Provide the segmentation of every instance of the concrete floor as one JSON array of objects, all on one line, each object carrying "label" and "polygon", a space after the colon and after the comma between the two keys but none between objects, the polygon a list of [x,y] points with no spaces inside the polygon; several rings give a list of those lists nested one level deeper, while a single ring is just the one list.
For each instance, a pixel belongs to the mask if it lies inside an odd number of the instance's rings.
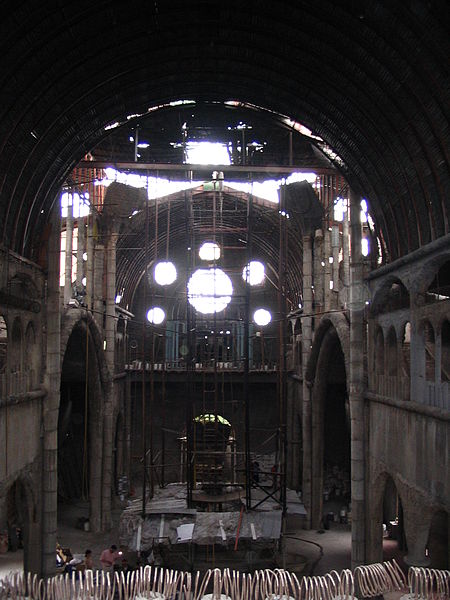
[{"label": "concrete floor", "polygon": [[[351,537],[350,525],[332,522],[329,529],[313,530],[303,530],[301,518],[293,516],[287,518],[285,533],[285,554],[278,557],[278,566],[283,567],[300,575],[322,575],[334,569],[338,571],[350,567]],[[84,555],[85,550],[89,548],[93,551],[94,567],[101,568],[99,558],[102,550],[114,543],[119,546],[118,524],[122,508],[114,508],[113,513],[113,526],[110,532],[98,534],[77,528],[78,519],[88,516],[88,505],[84,501],[72,504],[59,506],[58,542],[64,547],[70,547],[72,554]],[[23,550],[0,554],[0,577],[3,577],[11,571],[23,569]],[[395,556],[399,560],[399,555],[396,543],[391,540],[384,540],[386,559]],[[129,562],[133,564],[136,556],[130,555]],[[210,564],[208,568],[213,568],[215,564]],[[334,507],[326,506],[327,510]]]}]

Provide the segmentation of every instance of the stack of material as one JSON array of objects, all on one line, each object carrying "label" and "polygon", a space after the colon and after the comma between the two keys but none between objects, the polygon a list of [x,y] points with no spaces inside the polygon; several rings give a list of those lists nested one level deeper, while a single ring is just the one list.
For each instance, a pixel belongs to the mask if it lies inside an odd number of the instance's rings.
[{"label": "stack of material", "polygon": [[261,542],[266,542],[279,539],[281,531],[281,519],[282,513],[278,504],[271,499],[261,505],[264,510],[241,514],[240,511],[216,512],[200,512],[186,507],[186,496],[185,487],[181,484],[172,484],[161,490],[157,490],[154,497],[146,503],[145,520],[142,515],[142,499],[131,502],[121,515],[119,531],[120,543],[126,545],[131,550],[148,550],[155,544],[171,545],[189,542],[202,545],[215,543],[225,545],[233,545],[239,532],[239,539],[246,539]]},{"label": "stack of material", "polygon": [[324,474],[323,493],[326,500],[333,497],[344,497],[350,495],[350,479],[348,471],[336,465],[330,466],[329,465],[325,467]]}]

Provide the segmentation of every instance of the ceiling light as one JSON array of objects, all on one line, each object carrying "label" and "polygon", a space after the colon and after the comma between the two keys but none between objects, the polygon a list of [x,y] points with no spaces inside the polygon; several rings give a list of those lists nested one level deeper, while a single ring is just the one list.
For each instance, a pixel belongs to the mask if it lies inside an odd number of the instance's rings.
[{"label": "ceiling light", "polygon": [[270,323],[272,316],[271,318],[271,314],[268,310],[260,308],[262,309],[258,309],[254,312],[253,319],[256,324],[260,326],[264,326]]},{"label": "ceiling light", "polygon": [[220,257],[220,247],[214,242],[206,242],[202,244],[199,250],[199,257],[203,260],[209,261],[218,260]]},{"label": "ceiling light", "polygon": [[188,281],[188,299],[190,304],[198,311],[203,314],[208,314],[224,310],[231,300],[233,289],[231,280],[225,272],[217,268],[209,269],[197,269]]},{"label": "ceiling light", "polygon": [[147,313],[147,320],[151,323],[157,325],[161,324],[164,320],[166,315],[163,309],[159,307],[154,307],[150,309],[149,309]]},{"label": "ceiling light", "polygon": [[175,265],[169,261],[162,261],[157,263],[154,270],[154,278],[157,283],[162,286],[171,284],[175,281],[177,277],[177,273]]},{"label": "ceiling light", "polygon": [[252,286],[261,284],[264,280],[265,274],[265,267],[261,262],[257,261],[252,261],[244,267],[242,274],[243,279]]}]

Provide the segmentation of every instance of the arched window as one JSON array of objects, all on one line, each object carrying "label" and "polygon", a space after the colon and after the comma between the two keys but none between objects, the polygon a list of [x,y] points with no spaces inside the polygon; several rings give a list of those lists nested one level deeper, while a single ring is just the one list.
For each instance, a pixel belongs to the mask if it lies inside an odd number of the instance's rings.
[{"label": "arched window", "polygon": [[428,381],[435,381],[435,337],[433,327],[428,321],[424,323],[423,330],[425,361],[425,379]]},{"label": "arched window", "polygon": [[27,385],[31,390],[37,382],[37,375],[38,359],[39,355],[36,350],[36,339],[34,327],[32,322],[30,322],[27,327],[25,337],[25,351],[27,358],[25,365],[25,369],[27,376]]},{"label": "arched window", "polygon": [[382,374],[384,371],[384,338],[382,330],[380,326],[377,330],[375,340],[374,368],[375,372],[378,374]]},{"label": "arched window", "polygon": [[450,260],[448,260],[440,267],[434,279],[431,283],[426,294],[426,302],[431,303],[448,300],[450,297]]},{"label": "arched window", "polygon": [[409,309],[410,305],[410,296],[407,289],[400,280],[384,284],[376,294],[371,307],[371,314],[373,315],[390,313],[402,309]]},{"label": "arched window", "polygon": [[10,362],[9,361],[11,373],[18,373],[21,371],[22,361],[22,331],[20,319],[17,316],[13,323],[11,338],[11,346],[9,350]]},{"label": "arched window", "polygon": [[410,322],[406,322],[403,329],[402,346],[402,363],[401,367],[403,376],[410,377],[410,352],[411,330],[411,326]]},{"label": "arched window", "polygon": [[2,315],[0,316],[0,376],[5,370],[6,366],[7,350],[8,334],[6,322]]},{"label": "arched window", "polygon": [[396,333],[394,327],[391,327],[388,333],[386,347],[387,370],[389,376],[394,376],[398,375],[398,368],[397,345],[397,340]]},{"label": "arched window", "polygon": [[450,381],[450,322],[447,320],[445,320],[442,327],[441,332],[441,381],[446,382]]}]

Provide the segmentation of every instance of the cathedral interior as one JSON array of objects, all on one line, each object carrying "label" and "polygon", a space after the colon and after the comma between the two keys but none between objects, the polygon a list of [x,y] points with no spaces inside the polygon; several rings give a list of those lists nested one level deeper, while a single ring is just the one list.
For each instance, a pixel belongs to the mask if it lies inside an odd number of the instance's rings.
[{"label": "cathedral interior", "polygon": [[25,572],[54,576],[60,512],[77,501],[86,504],[85,531],[107,536],[120,509],[120,543],[136,556],[158,553],[162,566],[195,565],[198,558],[226,568],[238,549],[269,567],[282,544],[286,520],[295,518],[300,531],[328,529],[337,519],[351,531],[351,568],[384,560],[384,539],[394,540],[407,566],[449,569],[450,491],[449,463],[450,379],[450,8],[446,0],[347,0],[219,2],[211,0],[105,2],[24,0],[0,5],[0,448],[0,552],[9,553],[19,531]]}]

